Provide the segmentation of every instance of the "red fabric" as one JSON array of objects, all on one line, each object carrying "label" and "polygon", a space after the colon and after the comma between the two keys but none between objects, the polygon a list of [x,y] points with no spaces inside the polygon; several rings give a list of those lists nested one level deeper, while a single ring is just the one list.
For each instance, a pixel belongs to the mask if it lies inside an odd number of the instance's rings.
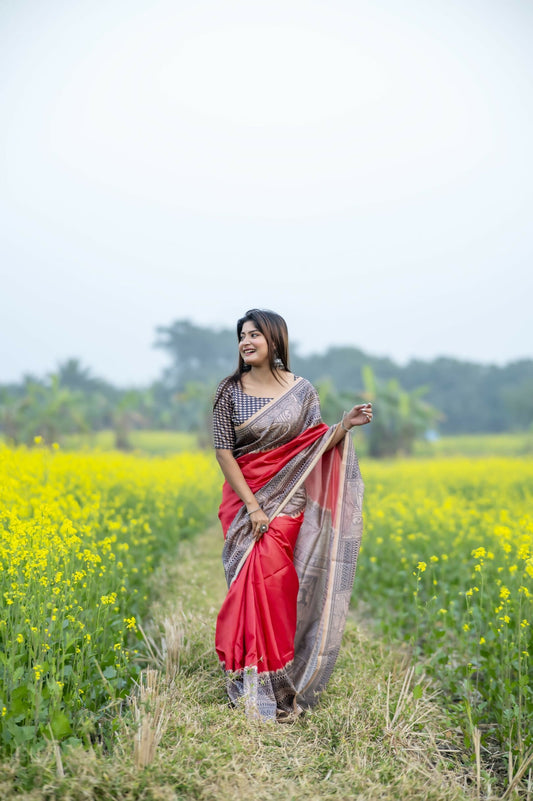
[{"label": "red fabric", "polygon": [[[328,426],[322,423],[304,431],[300,435],[284,445],[265,452],[247,454],[236,459],[250,488],[253,494],[270,480],[297,454],[313,443],[328,431]],[[237,513],[243,505],[242,501],[228,483],[224,482],[222,493],[222,501],[219,511],[219,515],[225,537],[228,529]]]},{"label": "red fabric", "polygon": [[317,465],[306,480],[305,485],[308,497],[324,509],[328,509],[331,513],[333,526],[336,522],[336,511],[340,480],[340,470],[342,458],[339,448],[335,447],[325,452]]},{"label": "red fabric", "polygon": [[[259,672],[279,670],[293,659],[297,616],[298,577],[293,562],[293,552],[303,519],[303,512],[297,517],[283,516],[272,519],[266,534],[256,543],[237,577],[230,587],[217,619],[215,644],[217,652],[227,671],[239,671],[247,667],[255,666]],[[237,461],[251,490],[255,492],[270,480],[299,453],[314,443],[328,431],[327,424],[320,424],[306,430],[287,444],[269,451],[242,456]],[[219,515],[225,536],[236,514],[243,505],[242,501],[225,481]],[[312,482],[313,491],[322,503],[330,500],[331,489],[327,490]],[[328,463],[336,448],[326,454]]]},{"label": "red fabric", "polygon": [[239,671],[246,667],[256,666],[259,672],[279,670],[293,659],[297,614],[298,577],[293,562],[294,547],[303,519],[303,513],[296,518],[285,516],[275,518],[270,524],[268,532],[256,543],[243,567],[230,588],[218,616],[215,645],[219,657],[227,671]]}]

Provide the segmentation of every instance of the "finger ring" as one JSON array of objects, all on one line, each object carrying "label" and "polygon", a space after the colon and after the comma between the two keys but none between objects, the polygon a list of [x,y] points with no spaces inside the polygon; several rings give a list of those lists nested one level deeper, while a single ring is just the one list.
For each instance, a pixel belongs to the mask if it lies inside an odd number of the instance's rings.
[{"label": "finger ring", "polygon": [[264,525],[261,525],[259,530],[260,530],[261,533],[265,533],[268,529],[268,526],[266,524],[262,524]]}]

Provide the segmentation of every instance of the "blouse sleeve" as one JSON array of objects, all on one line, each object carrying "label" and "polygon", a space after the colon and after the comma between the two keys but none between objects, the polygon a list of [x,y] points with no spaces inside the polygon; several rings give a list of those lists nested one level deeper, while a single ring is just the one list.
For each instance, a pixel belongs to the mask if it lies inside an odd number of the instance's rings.
[{"label": "blouse sleeve", "polygon": [[215,397],[213,411],[213,440],[215,449],[227,449],[232,450],[235,448],[236,440],[234,428],[232,420],[233,406],[233,398],[231,390],[231,385],[227,382],[222,382],[218,388]]}]

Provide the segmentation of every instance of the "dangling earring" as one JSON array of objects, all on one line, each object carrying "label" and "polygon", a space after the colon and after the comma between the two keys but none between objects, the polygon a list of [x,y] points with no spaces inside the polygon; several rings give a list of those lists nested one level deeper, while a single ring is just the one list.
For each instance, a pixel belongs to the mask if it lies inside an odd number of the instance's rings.
[{"label": "dangling earring", "polygon": [[275,353],[274,363],[274,367],[277,369],[285,369],[284,363],[283,362],[277,353]]}]

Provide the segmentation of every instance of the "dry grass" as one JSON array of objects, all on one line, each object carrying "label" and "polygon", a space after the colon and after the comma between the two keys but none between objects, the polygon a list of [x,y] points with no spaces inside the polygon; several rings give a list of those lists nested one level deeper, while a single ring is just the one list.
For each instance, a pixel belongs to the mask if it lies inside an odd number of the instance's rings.
[{"label": "dry grass", "polygon": [[476,784],[476,766],[463,752],[458,733],[450,729],[431,687],[410,667],[406,654],[386,647],[352,619],[348,623],[338,665],[319,705],[290,727],[247,720],[242,712],[228,708],[223,679],[213,649],[215,617],[226,589],[220,559],[221,537],[217,528],[191,542],[182,544],[177,562],[160,570],[154,583],[153,619],[144,626],[153,664],[140,685],[135,715],[118,732],[113,756],[79,748],[62,751],[63,776],[58,775],[54,750],[40,756],[39,765],[22,765],[15,758],[0,779],[0,797],[5,801],[52,801],[182,801],[234,801],[251,798],[255,801],[312,801],[319,799],[370,801],[464,801],[479,798],[496,798],[483,775]]},{"label": "dry grass", "polygon": [[[185,633],[185,620],[182,612],[175,611],[164,617],[158,631],[157,627],[152,633],[147,633],[139,623],[139,627],[152,662],[159,669],[164,671],[167,683],[171,684],[179,670],[180,662],[184,655]],[[159,634],[162,627],[163,633]],[[151,628],[154,629],[154,623]]]},{"label": "dry grass", "polygon": [[132,697],[132,705],[136,727],[134,738],[134,761],[137,768],[144,768],[152,763],[158,746],[169,719],[165,689],[161,682],[160,673],[153,669],[145,669],[141,674],[139,682]]}]

